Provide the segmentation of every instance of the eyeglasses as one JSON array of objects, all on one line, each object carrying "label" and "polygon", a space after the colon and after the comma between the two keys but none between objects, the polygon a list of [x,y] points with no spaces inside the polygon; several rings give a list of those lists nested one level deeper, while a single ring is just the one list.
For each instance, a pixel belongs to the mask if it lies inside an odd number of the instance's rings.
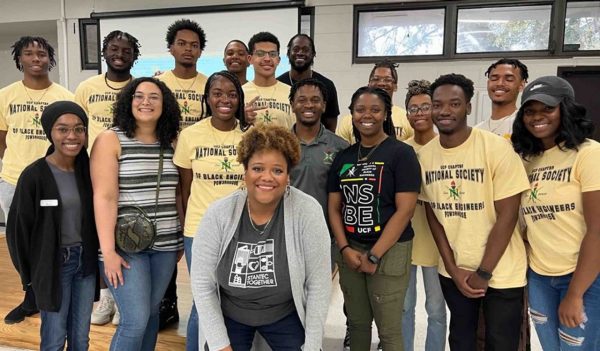
[{"label": "eyeglasses", "polygon": [[77,126],[70,128],[61,126],[59,127],[52,128],[55,130],[62,136],[67,136],[73,131],[75,135],[80,136],[86,133],[86,127],[82,126]]},{"label": "eyeglasses", "polygon": [[377,83],[382,82],[386,84],[392,84],[396,83],[394,79],[391,77],[384,77],[374,76],[370,78],[369,82],[372,83]]},{"label": "eyeglasses", "polygon": [[141,103],[145,100],[147,99],[150,104],[155,104],[161,101],[161,96],[157,94],[152,94],[147,96],[141,93],[136,93],[132,95],[133,99],[133,100],[139,103]]},{"label": "eyeglasses", "polygon": [[279,52],[277,51],[267,51],[269,52],[262,50],[258,50],[254,51],[254,55],[255,55],[260,58],[262,58],[266,56],[268,53],[268,56],[272,59],[279,57]]},{"label": "eyeglasses", "polygon": [[409,114],[414,115],[418,114],[419,110],[420,111],[423,113],[428,113],[431,109],[432,106],[429,104],[424,104],[419,107],[420,106],[410,106],[407,110]]}]

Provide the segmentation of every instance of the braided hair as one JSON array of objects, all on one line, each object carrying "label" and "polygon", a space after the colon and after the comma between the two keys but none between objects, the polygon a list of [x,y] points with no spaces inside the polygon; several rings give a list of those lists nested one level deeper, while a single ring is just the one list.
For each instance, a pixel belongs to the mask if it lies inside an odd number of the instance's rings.
[{"label": "braided hair", "polygon": [[140,50],[139,50],[141,46],[137,38],[126,32],[118,31],[120,30],[116,30],[111,32],[103,39],[102,46],[102,55],[104,55],[108,47],[109,42],[114,39],[124,39],[128,42],[131,47],[133,51],[133,62],[137,61],[137,60],[140,55]]},{"label": "braided hair", "polygon": [[[392,101],[390,96],[384,90],[380,88],[364,86],[360,88],[353,94],[351,99],[351,103],[349,107],[351,113],[354,113],[354,106],[359,97],[365,94],[373,94],[377,96],[384,104],[385,109],[386,117],[383,123],[383,129],[386,135],[395,139],[396,138],[394,125],[392,119]],[[352,123],[353,130],[353,134],[357,142],[361,141],[360,133]]]},{"label": "braided hair", "polygon": [[245,120],[244,103],[244,93],[240,83],[236,75],[225,70],[213,73],[207,80],[204,90],[204,94],[202,98],[202,114],[203,118],[213,115],[208,101],[210,89],[216,78],[220,77],[224,77],[232,82],[236,90],[238,97],[238,107],[235,113],[235,117],[238,121],[241,130],[243,131],[247,130],[249,126]]},{"label": "braided hair", "polygon": [[49,60],[49,72],[56,65],[55,54],[55,50],[49,43],[46,39],[36,36],[23,36],[18,40],[11,46],[13,59],[15,62],[18,70],[23,71],[23,68],[19,61],[19,57],[21,56],[23,49],[27,48],[28,46],[36,44],[43,49],[47,51]]}]

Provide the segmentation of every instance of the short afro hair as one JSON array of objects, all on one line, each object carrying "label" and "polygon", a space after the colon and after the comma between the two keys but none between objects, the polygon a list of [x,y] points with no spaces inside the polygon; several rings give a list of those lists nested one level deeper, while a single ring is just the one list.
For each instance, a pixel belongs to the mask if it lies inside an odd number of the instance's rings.
[{"label": "short afro hair", "polygon": [[443,85],[455,85],[460,87],[463,91],[467,103],[470,102],[474,94],[474,85],[473,81],[461,74],[450,73],[450,74],[442,75],[435,80],[430,87],[432,95],[435,90],[439,87]]},{"label": "short afro hair", "polygon": [[499,65],[510,65],[514,67],[519,69],[521,79],[526,82],[529,78],[527,66],[517,59],[506,58],[502,58],[489,66],[484,75],[489,78],[490,72]]},{"label": "short afro hair", "polygon": [[408,84],[407,92],[405,102],[405,107],[408,108],[409,101],[413,96],[422,95],[427,95],[432,96],[432,92],[430,88],[431,84],[428,80],[411,80]]},{"label": "short afro hair", "polygon": [[267,42],[271,43],[276,44],[277,50],[279,53],[280,49],[280,43],[277,37],[273,34],[269,32],[260,32],[253,35],[248,42],[249,54],[253,54],[255,47],[256,43],[263,42]]},{"label": "short afro hair", "polygon": [[197,22],[187,19],[181,19],[176,21],[168,27],[166,37],[167,44],[167,48],[170,48],[174,43],[177,32],[181,30],[189,30],[196,33],[199,38],[200,49],[204,51],[206,43],[206,38],[204,30],[200,26]]},{"label": "short afro hair", "polygon": [[17,69],[23,72],[23,68],[19,61],[19,57],[21,56],[23,49],[31,45],[35,45],[36,44],[43,49],[48,52],[49,64],[49,72],[56,65],[55,54],[55,49],[51,46],[47,40],[41,37],[33,36],[23,36],[18,40],[11,46],[12,50],[13,60],[15,61]]},{"label": "short afro hair", "polygon": [[327,90],[324,84],[320,81],[313,78],[304,79],[296,82],[292,86],[290,90],[289,99],[290,103],[292,103],[299,88],[303,86],[313,86],[319,89],[324,100],[327,104],[328,99]]},{"label": "short afro hair", "polygon": [[277,126],[261,124],[261,125],[251,128],[244,134],[237,148],[237,161],[243,164],[247,171],[250,158],[258,152],[267,151],[278,151],[285,157],[288,168],[288,172],[299,163],[300,157],[300,145],[298,140],[289,129],[281,126]]}]

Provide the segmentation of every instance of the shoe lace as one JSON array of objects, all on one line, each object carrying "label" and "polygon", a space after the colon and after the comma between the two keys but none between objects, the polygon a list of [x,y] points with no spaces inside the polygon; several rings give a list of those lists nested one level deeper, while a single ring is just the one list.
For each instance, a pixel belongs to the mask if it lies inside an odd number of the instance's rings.
[{"label": "shoe lace", "polygon": [[100,299],[98,309],[97,307],[97,312],[103,312],[110,311],[112,308],[112,299],[111,299],[107,297],[104,297]]}]

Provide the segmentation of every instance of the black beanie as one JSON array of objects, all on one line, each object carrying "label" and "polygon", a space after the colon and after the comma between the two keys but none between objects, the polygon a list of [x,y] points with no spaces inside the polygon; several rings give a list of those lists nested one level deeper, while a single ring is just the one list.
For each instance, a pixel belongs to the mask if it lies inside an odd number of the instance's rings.
[{"label": "black beanie", "polygon": [[73,114],[79,117],[87,129],[88,123],[88,118],[84,110],[77,103],[70,101],[56,101],[45,107],[41,117],[41,121],[42,127],[46,135],[48,140],[53,143],[51,136],[51,131],[57,119],[63,115],[69,113]]}]

